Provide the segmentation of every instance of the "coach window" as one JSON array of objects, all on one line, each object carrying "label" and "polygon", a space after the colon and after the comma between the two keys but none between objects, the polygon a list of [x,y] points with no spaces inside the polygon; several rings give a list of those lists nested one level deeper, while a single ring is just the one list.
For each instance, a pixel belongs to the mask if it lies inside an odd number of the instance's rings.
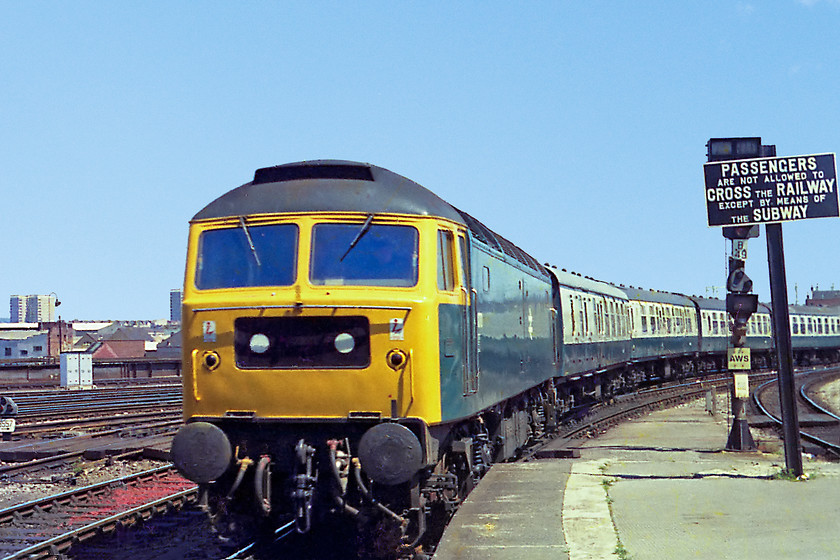
[{"label": "coach window", "polygon": [[453,252],[454,238],[451,232],[444,230],[439,230],[438,233],[437,249],[438,253],[437,258],[437,275],[438,289],[446,291],[452,291],[455,287]]},{"label": "coach window", "polygon": [[618,302],[616,307],[618,315],[618,332],[620,336],[624,337],[626,333],[626,329],[625,322],[626,324],[625,315],[625,311],[623,302]]},{"label": "coach window", "polygon": [[584,330],[587,335],[589,335],[589,317],[588,302],[588,298],[583,302],[584,324]]},{"label": "coach window", "polygon": [[624,311],[622,302],[616,302],[616,310],[617,334],[620,336],[624,336],[625,332],[624,319]]},{"label": "coach window", "polygon": [[583,308],[582,300],[581,296],[577,296],[578,308],[578,321],[579,331],[581,335],[585,335],[585,326]]}]

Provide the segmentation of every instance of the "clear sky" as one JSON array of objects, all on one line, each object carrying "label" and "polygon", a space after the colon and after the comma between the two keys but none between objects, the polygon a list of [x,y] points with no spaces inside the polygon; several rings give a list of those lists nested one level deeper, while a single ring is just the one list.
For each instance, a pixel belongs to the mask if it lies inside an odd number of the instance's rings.
[{"label": "clear sky", "polygon": [[[840,4],[835,0],[744,2],[555,2],[0,2],[0,235],[2,239],[0,303],[13,294],[57,293],[63,319],[167,319],[169,290],[182,285],[188,220],[207,203],[230,189],[250,181],[256,168],[309,159],[335,158],[370,162],[415,180],[545,262],[606,281],[699,295],[725,283],[726,245],[719,229],[707,227],[703,175],[706,142],[710,137],[759,136],[784,156],[840,151]],[[803,302],[811,286],[840,289],[840,220],[825,218],[783,226],[790,300]],[[770,301],[764,232],[751,243],[747,269],[762,300]]]}]

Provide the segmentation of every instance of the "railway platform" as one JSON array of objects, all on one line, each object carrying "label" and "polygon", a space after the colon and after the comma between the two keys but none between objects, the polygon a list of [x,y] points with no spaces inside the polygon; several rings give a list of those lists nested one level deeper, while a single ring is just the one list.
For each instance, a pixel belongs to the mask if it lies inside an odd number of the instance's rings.
[{"label": "railway platform", "polygon": [[463,505],[445,532],[433,560],[512,559],[552,559],[585,560],[628,558],[639,560],[670,558],[762,559],[836,558],[840,552],[840,532],[836,531],[840,513],[840,464],[804,457],[806,481],[791,481],[780,475],[785,465],[782,445],[774,435],[753,428],[758,452],[724,452],[729,429],[725,414],[709,415],[701,399],[675,408],[658,411],[619,426],[596,438],[578,443],[579,459],[543,459],[525,463],[495,465]]}]

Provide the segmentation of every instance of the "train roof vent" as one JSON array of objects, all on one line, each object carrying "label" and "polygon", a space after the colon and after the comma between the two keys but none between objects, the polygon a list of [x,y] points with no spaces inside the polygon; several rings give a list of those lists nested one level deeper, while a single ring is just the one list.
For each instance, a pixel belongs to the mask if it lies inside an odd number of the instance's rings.
[{"label": "train roof vent", "polygon": [[352,180],[375,181],[369,166],[350,164],[296,164],[262,168],[257,170],[254,177],[253,184],[271,183],[288,181],[312,179],[339,179]]}]

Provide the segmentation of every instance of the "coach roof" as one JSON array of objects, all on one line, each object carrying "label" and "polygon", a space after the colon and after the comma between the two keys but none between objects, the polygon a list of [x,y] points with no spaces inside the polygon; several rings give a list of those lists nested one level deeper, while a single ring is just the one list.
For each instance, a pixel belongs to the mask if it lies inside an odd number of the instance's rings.
[{"label": "coach roof", "polygon": [[260,214],[299,212],[335,212],[390,213],[442,217],[463,224],[464,220],[452,206],[424,187],[404,177],[383,168],[363,163],[332,160],[319,160],[294,163],[259,169],[255,173],[253,181],[230,191],[213,201],[195,215],[193,220],[199,220]]}]

